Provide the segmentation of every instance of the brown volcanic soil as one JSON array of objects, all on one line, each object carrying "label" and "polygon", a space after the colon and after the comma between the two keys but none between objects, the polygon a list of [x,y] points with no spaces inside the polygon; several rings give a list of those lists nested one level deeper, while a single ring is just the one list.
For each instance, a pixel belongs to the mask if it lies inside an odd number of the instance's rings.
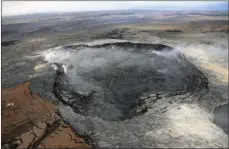
[{"label": "brown volcanic soil", "polygon": [[84,140],[75,134],[75,133],[69,126],[64,123],[56,113],[56,106],[49,102],[46,102],[37,95],[31,93],[29,87],[29,83],[25,83],[16,87],[7,89],[2,89],[2,137],[3,147],[5,143],[10,148],[37,148],[35,147],[42,148],[90,148],[90,145],[86,144]]}]

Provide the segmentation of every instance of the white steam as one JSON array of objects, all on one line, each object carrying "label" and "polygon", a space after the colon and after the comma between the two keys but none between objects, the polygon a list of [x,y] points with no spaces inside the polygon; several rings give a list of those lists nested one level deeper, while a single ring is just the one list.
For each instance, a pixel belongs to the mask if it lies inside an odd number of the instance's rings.
[{"label": "white steam", "polygon": [[156,55],[165,57],[169,59],[173,59],[176,58],[180,55],[180,51],[178,49],[168,50],[164,49],[166,50],[160,51],[152,51],[152,53],[156,54]]}]

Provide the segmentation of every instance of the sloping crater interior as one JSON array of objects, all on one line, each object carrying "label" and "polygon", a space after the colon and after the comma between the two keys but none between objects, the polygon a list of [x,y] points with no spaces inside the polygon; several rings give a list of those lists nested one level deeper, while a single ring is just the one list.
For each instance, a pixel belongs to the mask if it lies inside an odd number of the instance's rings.
[{"label": "sloping crater interior", "polygon": [[[133,112],[136,107],[142,103],[139,97],[143,94],[147,92],[165,94],[163,93],[180,94],[193,93],[204,88],[208,88],[208,80],[196,67],[187,60],[181,52],[165,45],[157,44],[148,44],[125,42],[117,42],[91,46],[87,45],[71,45],[60,47],[46,53],[45,57],[46,61],[51,62],[56,70],[55,82],[53,88],[53,92],[58,99],[64,103],[72,107],[76,113],[89,116],[97,116],[108,121],[114,121],[128,119],[138,114]],[[148,111],[145,108],[141,113]]]}]

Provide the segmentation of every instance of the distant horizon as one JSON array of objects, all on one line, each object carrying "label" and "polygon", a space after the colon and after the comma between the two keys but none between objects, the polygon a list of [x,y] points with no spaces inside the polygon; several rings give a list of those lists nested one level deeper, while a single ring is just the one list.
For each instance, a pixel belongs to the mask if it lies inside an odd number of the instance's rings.
[{"label": "distant horizon", "polygon": [[185,3],[180,1],[2,1],[2,17],[13,16],[25,15],[36,14],[49,14],[66,13],[89,12],[115,11],[129,11],[133,10],[148,11],[218,11],[222,12],[227,11],[228,13],[228,1],[185,1]]},{"label": "distant horizon", "polygon": [[76,13],[80,13],[95,12],[116,12],[121,11],[119,12],[130,11],[150,11],[167,12],[165,11],[170,12],[222,12],[222,13],[224,12],[228,14],[229,14],[229,12],[226,10],[161,10],[145,9],[130,9],[128,10],[95,10],[79,11],[74,11],[70,12],[72,11],[64,12],[38,12],[22,14],[14,15],[10,15],[2,16],[3,18],[12,17],[24,16],[35,15],[39,15],[39,14],[41,15],[58,14],[56,15],[61,14],[67,14],[72,13],[72,14]]}]

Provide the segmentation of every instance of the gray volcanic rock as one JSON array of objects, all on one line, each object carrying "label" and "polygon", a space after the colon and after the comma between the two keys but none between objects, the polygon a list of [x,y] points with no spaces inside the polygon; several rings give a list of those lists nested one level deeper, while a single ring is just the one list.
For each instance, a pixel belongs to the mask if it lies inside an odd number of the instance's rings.
[{"label": "gray volcanic rock", "polygon": [[19,59],[15,58],[8,61],[8,65],[7,67],[3,67],[1,71],[3,77],[2,78],[2,88],[7,88],[16,86],[26,82],[29,81],[30,78],[29,78],[34,72],[33,68],[35,64],[33,63],[35,62],[29,62],[24,59]]},{"label": "gray volcanic rock", "polygon": [[[227,146],[226,140],[227,136],[215,125],[211,121],[211,115],[207,112],[199,107],[196,103],[200,101],[209,99],[211,101],[213,97],[208,94],[209,89],[208,80],[205,75],[186,59],[184,55],[175,49],[163,45],[145,44],[126,42],[112,43],[89,45],[91,44],[72,45],[64,46],[52,49],[44,53],[44,58],[48,63],[52,64],[56,72],[51,71],[45,74],[47,79],[38,78],[33,80],[31,84],[34,91],[41,95],[45,92],[53,94],[63,104],[59,104],[59,112],[63,119],[67,122],[81,135],[89,135],[97,147],[190,147]],[[47,87],[38,84],[46,81]],[[203,123],[206,127],[202,128]],[[217,141],[211,142],[212,139]],[[195,124],[197,126],[191,127]],[[42,90],[37,88],[43,88]]]},{"label": "gray volcanic rock", "polygon": [[50,65],[44,68],[43,69],[43,70],[36,74],[36,76],[31,79],[30,82],[30,88],[31,92],[40,95],[43,99],[47,99],[53,101],[58,101],[56,97],[54,96],[53,91],[53,87],[55,80],[56,72]]},{"label": "gray volcanic rock", "polygon": [[224,132],[228,134],[229,133],[228,128],[229,130],[228,125],[229,121],[228,117],[229,107],[229,103],[223,105],[221,105],[215,108],[214,115],[214,120],[213,122],[219,126],[224,130]]}]

